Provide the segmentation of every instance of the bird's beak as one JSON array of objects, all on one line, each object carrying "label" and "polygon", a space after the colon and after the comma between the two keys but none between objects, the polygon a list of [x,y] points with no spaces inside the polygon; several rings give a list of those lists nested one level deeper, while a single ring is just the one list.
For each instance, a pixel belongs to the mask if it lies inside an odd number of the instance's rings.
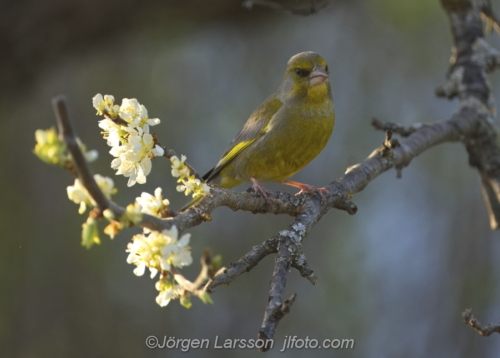
[{"label": "bird's beak", "polygon": [[326,71],[322,66],[318,66],[313,69],[309,76],[309,85],[312,86],[324,83],[328,77],[328,75]]}]

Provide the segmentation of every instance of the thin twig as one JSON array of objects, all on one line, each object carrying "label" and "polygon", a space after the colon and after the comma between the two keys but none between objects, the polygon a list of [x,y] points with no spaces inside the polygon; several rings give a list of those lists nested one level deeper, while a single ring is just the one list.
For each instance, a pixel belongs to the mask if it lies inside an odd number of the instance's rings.
[{"label": "thin twig", "polygon": [[52,99],[53,108],[58,126],[59,134],[61,138],[67,145],[68,150],[71,155],[78,177],[82,184],[87,190],[97,205],[101,212],[110,207],[110,204],[108,200],[100,189],[95,180],[91,169],[88,164],[78,144],[76,131],[73,127],[69,117],[67,101],[64,96],[57,96]]},{"label": "thin twig", "polygon": [[413,133],[417,130],[423,125],[419,124],[415,124],[408,126],[402,125],[397,123],[389,122],[382,122],[376,118],[373,118],[371,124],[375,129],[386,131],[388,130],[392,132],[400,135],[404,137],[407,137]]},{"label": "thin twig", "polygon": [[487,0],[482,4],[480,8],[481,10],[481,16],[484,21],[485,21],[485,31],[488,35],[489,34],[491,33],[493,29],[498,33],[500,34],[500,22],[499,20],[494,13],[492,5],[491,0]]},{"label": "thin twig", "polygon": [[500,334],[500,323],[496,324],[490,324],[483,326],[476,318],[473,314],[471,308],[465,310],[462,314],[465,324],[466,324],[478,332],[482,336],[489,336],[495,332]]},{"label": "thin twig", "polygon": [[274,237],[254,247],[246,254],[235,263],[232,263],[229,268],[222,270],[216,274],[214,278],[208,281],[204,289],[210,292],[216,287],[222,285],[228,285],[241,274],[249,271],[254,267],[265,257],[270,254],[276,253],[277,242]]},{"label": "thin twig", "polygon": [[210,256],[207,250],[205,250],[202,255],[200,261],[201,267],[200,272],[195,280],[192,282],[187,279],[181,274],[177,270],[176,268],[170,268],[176,281],[180,284],[182,288],[190,292],[194,292],[200,289],[203,284],[210,279],[210,274],[211,263]]}]

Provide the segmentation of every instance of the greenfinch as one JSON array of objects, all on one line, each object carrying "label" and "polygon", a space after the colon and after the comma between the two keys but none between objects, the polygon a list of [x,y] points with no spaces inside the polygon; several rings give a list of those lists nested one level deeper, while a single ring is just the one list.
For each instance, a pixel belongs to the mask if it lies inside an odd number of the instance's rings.
[{"label": "greenfinch", "polygon": [[[251,115],[241,130],[230,144],[215,167],[202,177],[208,183],[215,184],[223,188],[230,188],[252,181],[254,190],[260,193],[267,200],[269,192],[260,185],[261,182],[279,182],[300,188],[300,192],[307,191],[317,192],[323,200],[326,190],[286,179],[303,168],[323,150],[329,139],[333,130],[335,119],[331,89],[328,74],[328,66],[321,56],[313,52],[302,52],[292,57],[289,61],[282,81],[276,92],[267,98]],[[191,206],[198,200],[195,199],[184,208]]]}]

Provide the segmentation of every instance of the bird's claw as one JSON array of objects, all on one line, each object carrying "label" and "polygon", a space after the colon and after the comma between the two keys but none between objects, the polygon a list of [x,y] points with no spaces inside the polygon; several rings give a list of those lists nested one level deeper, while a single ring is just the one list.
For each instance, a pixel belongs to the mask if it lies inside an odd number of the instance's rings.
[{"label": "bird's claw", "polygon": [[302,184],[305,185],[299,189],[301,189],[296,195],[295,193],[296,196],[299,195],[304,192],[315,193],[316,193],[320,196],[321,200],[321,202],[323,205],[326,201],[325,193],[329,193],[329,191],[325,188],[319,188],[306,184]]},{"label": "bird's claw", "polygon": [[253,178],[250,178],[252,182],[252,188],[256,193],[260,193],[264,199],[266,203],[270,204],[269,203],[269,197],[271,194],[269,191],[262,187],[258,181]]},{"label": "bird's claw", "polygon": [[326,198],[324,194],[325,193],[329,193],[329,191],[325,188],[318,188],[311,185],[288,180],[283,180],[282,183],[284,184],[293,186],[299,188],[300,190],[296,195],[298,195],[304,192],[309,192],[316,193],[320,196],[322,205],[326,202]]}]

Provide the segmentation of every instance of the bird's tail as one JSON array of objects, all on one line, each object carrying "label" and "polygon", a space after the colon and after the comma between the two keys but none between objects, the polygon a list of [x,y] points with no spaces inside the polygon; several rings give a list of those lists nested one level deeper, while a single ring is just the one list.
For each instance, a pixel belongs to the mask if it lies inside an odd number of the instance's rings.
[{"label": "bird's tail", "polygon": [[200,195],[190,201],[189,203],[184,206],[179,210],[180,212],[184,211],[188,209],[194,205],[201,200],[204,196],[202,195]]}]

